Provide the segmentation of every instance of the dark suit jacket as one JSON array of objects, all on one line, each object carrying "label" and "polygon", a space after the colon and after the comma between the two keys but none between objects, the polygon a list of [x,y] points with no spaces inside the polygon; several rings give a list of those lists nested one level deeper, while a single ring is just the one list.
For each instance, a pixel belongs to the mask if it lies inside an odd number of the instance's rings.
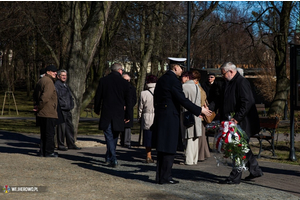
[{"label": "dark suit jacket", "polygon": [[168,153],[175,154],[177,149],[179,133],[180,133],[180,104],[195,115],[199,116],[201,112],[201,107],[196,106],[189,100],[185,96],[182,89],[182,84],[173,71],[167,71],[158,81],[155,88],[154,95],[154,100],[155,114],[154,121],[153,125],[151,129],[153,132],[153,141],[154,145],[158,151]]},{"label": "dark suit jacket", "polygon": [[[113,132],[114,131],[124,131],[124,115],[125,119],[129,119],[129,115],[131,106],[131,102],[129,92],[129,83],[124,79],[122,77],[120,73],[114,71],[105,77],[101,78],[95,95],[94,104],[94,113],[99,114],[101,107],[101,114],[99,124],[99,130],[106,130],[108,126],[111,122]],[[129,109],[124,110],[124,106]]]},{"label": "dark suit jacket", "polygon": [[134,114],[133,112],[133,108],[135,105],[137,101],[136,90],[136,89],[132,84],[128,84],[130,85],[129,87],[130,95],[131,103],[131,107],[129,115],[130,115],[129,117],[130,121],[124,125],[126,126],[124,127],[128,128],[133,127],[133,117],[134,119],[133,114]]},{"label": "dark suit jacket", "polygon": [[242,129],[247,133],[248,137],[255,134],[259,132],[260,128],[258,114],[256,109],[255,102],[252,91],[251,86],[248,80],[243,77],[238,73],[228,82],[226,82],[225,88],[223,96],[223,105],[221,111],[220,109],[221,115],[221,120],[228,120],[228,115],[233,112],[236,114],[232,117],[237,120]]}]

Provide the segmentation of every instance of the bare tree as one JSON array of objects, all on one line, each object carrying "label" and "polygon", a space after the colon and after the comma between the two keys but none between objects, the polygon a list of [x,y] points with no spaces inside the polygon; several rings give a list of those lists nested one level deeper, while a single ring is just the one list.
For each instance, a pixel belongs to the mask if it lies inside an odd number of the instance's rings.
[{"label": "bare tree", "polygon": [[285,2],[263,2],[261,8],[261,12],[253,11],[253,16],[256,18],[255,21],[258,26],[260,30],[259,32],[261,41],[264,44],[274,52],[275,56],[276,85],[276,90],[274,98],[272,102],[269,110],[268,115],[273,115],[283,113],[284,108],[288,93],[289,85],[290,82],[287,76],[287,70],[286,66],[287,56],[288,40],[290,20],[290,16],[293,6],[294,2],[283,1]]}]

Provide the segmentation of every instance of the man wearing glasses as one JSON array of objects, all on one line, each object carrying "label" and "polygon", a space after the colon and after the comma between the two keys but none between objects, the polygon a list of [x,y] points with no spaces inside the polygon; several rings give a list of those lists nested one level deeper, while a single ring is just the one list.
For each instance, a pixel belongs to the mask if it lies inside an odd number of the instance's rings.
[{"label": "man wearing glasses", "polygon": [[[246,133],[248,137],[248,143],[251,136],[259,132],[260,128],[258,114],[256,109],[255,102],[252,91],[249,81],[239,74],[235,65],[231,62],[227,62],[221,66],[221,73],[226,82],[224,89],[222,93],[221,103],[220,107],[221,121],[227,121],[229,120],[233,121],[241,127]],[[250,148],[250,152],[246,153],[246,158],[248,161],[246,166],[251,174],[244,179],[246,180],[251,180],[258,177],[262,176],[263,174],[262,170],[261,170],[255,157]],[[242,171],[237,169],[233,169],[227,179],[220,182],[220,183],[225,184],[239,184],[241,180],[242,175]],[[233,117],[231,119],[229,118],[233,113]]]},{"label": "man wearing glasses", "polygon": [[211,99],[213,98],[208,95],[210,95],[210,91],[216,83],[215,82],[215,74],[213,73],[209,73],[208,76],[208,80],[206,81],[201,85],[205,92],[207,96],[208,102],[210,102],[210,98]]}]

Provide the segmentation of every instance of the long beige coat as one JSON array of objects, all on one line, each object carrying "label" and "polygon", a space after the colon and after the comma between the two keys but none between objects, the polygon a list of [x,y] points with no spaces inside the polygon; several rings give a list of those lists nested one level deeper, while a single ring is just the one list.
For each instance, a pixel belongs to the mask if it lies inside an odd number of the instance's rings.
[{"label": "long beige coat", "polygon": [[[144,131],[145,130],[149,130],[152,124],[153,124],[154,116],[154,112],[153,95],[147,90],[143,91],[142,91],[140,96],[139,107],[138,118],[141,119],[142,123],[141,125]],[[154,90],[156,83],[150,83],[146,85],[153,94],[154,94]]]},{"label": "long beige coat", "polygon": [[[182,107],[181,119],[181,123],[182,137],[184,139],[194,138],[197,137],[202,136],[202,122],[201,118],[198,117],[200,116],[194,116],[195,120],[195,125],[187,129],[183,126],[183,112],[187,110]],[[195,84],[193,80],[188,80],[190,81],[185,82],[182,87],[183,87],[183,91],[185,95],[187,98],[198,106],[200,107],[201,105],[201,93],[199,87]],[[196,92],[197,94],[197,99],[196,96]],[[196,102],[195,102],[195,98],[196,98]],[[196,91],[197,88],[197,93]]]}]

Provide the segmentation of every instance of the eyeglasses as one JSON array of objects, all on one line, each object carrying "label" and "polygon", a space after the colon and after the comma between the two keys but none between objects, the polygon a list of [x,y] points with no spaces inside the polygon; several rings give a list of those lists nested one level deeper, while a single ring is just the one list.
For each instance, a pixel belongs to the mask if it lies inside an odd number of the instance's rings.
[{"label": "eyeglasses", "polygon": [[225,76],[226,73],[230,71],[229,70],[224,73],[222,73],[222,76]]}]

